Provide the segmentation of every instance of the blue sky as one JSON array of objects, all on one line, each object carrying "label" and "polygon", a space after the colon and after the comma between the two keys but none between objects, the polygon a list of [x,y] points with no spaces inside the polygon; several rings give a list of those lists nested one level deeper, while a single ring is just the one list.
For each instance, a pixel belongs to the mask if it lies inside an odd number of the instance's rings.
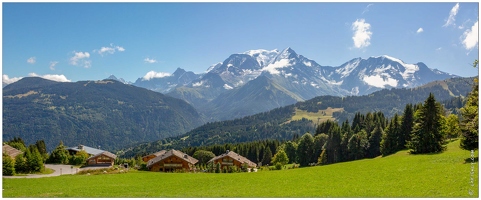
[{"label": "blue sky", "polygon": [[61,81],[100,80],[112,75],[134,82],[151,71],[173,73],[177,67],[198,73],[204,72],[209,66],[223,61],[232,54],[254,49],[281,50],[290,47],[298,53],[324,66],[339,66],[353,58],[386,55],[398,58],[407,63],[424,62],[428,67],[466,77],[478,75],[478,70],[471,67],[473,61],[479,57],[478,36],[479,3],[452,3],[74,3],[3,3],[2,72],[4,81],[11,82],[27,76],[40,76]]}]

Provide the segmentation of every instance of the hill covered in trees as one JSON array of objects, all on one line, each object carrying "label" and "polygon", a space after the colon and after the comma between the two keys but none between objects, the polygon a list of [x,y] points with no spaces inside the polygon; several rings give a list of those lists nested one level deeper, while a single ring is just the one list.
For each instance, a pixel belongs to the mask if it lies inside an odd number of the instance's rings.
[{"label": "hill covered in trees", "polygon": [[338,122],[351,121],[355,118],[356,113],[378,112],[389,118],[402,113],[406,104],[416,104],[424,101],[430,93],[434,94],[436,100],[444,104],[449,105],[447,112],[458,113],[459,108],[463,106],[463,99],[471,90],[473,78],[453,78],[442,81],[435,81],[423,86],[411,89],[385,89],[368,95],[343,97],[327,96],[319,96],[307,101],[301,102],[262,113],[238,119],[225,121],[208,123],[182,135],[152,142],[139,144],[133,146],[119,151],[119,155],[127,157],[155,152],[161,149],[175,148],[180,149],[186,147],[201,146],[205,146],[217,144],[236,143],[269,139],[284,140],[289,140],[302,135],[307,132],[314,133],[316,126],[319,122],[305,119],[297,120],[291,120],[295,114],[297,109],[307,111],[313,113],[321,111],[328,108],[340,108],[344,111],[334,112],[333,116]]},{"label": "hill covered in trees", "polygon": [[184,101],[142,88],[124,84],[113,80],[93,81],[82,81],[71,83],[64,83],[51,81],[35,77],[28,77],[7,86],[3,90],[3,136],[4,140],[20,137],[27,143],[33,143],[38,140],[44,140],[49,152],[62,140],[66,146],[74,146],[80,144],[95,147],[99,146],[106,150],[113,150],[134,143],[159,140],[164,138],[182,134],[202,124],[201,118],[195,109]]}]

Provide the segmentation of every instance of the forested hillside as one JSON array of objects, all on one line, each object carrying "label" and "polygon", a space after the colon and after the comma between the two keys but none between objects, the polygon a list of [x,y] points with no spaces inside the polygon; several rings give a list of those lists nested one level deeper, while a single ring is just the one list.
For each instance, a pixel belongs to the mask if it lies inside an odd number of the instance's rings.
[{"label": "forested hillside", "polygon": [[144,153],[150,153],[162,149],[175,148],[179,149],[184,147],[193,146],[201,146],[218,144],[233,143],[270,139],[288,140],[308,132],[313,133],[318,122],[305,119],[299,120],[292,120],[296,109],[305,110],[309,112],[317,112],[325,109],[329,107],[334,108],[343,108],[344,111],[333,113],[333,117],[339,122],[343,122],[346,120],[352,121],[356,113],[381,112],[385,117],[389,118],[402,113],[406,104],[416,104],[425,100],[429,93],[433,93],[438,102],[449,104],[447,112],[457,113],[457,110],[462,106],[461,97],[467,96],[471,89],[473,78],[453,78],[442,81],[433,82],[421,87],[410,89],[385,89],[368,95],[343,97],[325,96],[320,96],[304,102],[299,102],[293,105],[283,107],[259,114],[238,119],[226,121],[208,123],[189,132],[183,135],[153,142],[135,145],[118,152],[123,156],[129,157]]},{"label": "forested hillside", "polygon": [[93,147],[100,147],[106,150],[114,150],[124,146],[139,142],[154,141],[184,133],[202,124],[201,118],[194,108],[185,102],[156,92],[111,80],[97,81],[81,81],[73,83],[61,83],[33,77],[23,79],[4,88],[3,93],[3,139],[7,140],[16,137],[20,137],[27,143],[33,143],[38,140],[44,140],[49,151],[51,150],[62,140],[66,146],[73,146],[81,144]]}]

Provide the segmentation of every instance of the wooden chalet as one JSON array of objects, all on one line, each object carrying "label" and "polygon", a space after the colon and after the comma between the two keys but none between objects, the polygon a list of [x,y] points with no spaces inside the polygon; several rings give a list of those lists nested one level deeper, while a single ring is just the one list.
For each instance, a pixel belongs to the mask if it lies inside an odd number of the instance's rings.
[{"label": "wooden chalet", "polygon": [[150,154],[146,156],[142,157],[142,160],[147,163],[150,160],[154,158],[164,154],[166,151],[167,150],[162,150],[157,152],[156,152],[152,154]]},{"label": "wooden chalet", "polygon": [[171,150],[162,152],[162,151],[157,152],[159,155],[153,158],[148,160],[147,164],[147,168],[151,171],[162,171],[162,172],[179,170],[182,169],[189,171],[193,171],[195,168],[194,164],[195,165],[198,161],[198,160],[180,151],[178,151],[173,149]]},{"label": "wooden chalet", "polygon": [[23,152],[7,144],[3,144],[2,150],[3,150],[2,152],[8,155],[13,159],[15,159],[16,156],[22,154]]},{"label": "wooden chalet", "polygon": [[117,156],[114,154],[103,150],[90,147],[83,145],[79,145],[75,147],[71,147],[67,148],[67,149],[71,155],[75,155],[78,152],[83,150],[89,154],[89,158],[87,160],[87,165],[104,165],[113,166],[115,160]]},{"label": "wooden chalet", "polygon": [[247,164],[249,168],[254,168],[258,165],[253,162],[242,156],[232,151],[227,150],[226,153],[222,154],[211,159],[209,162],[214,162],[214,164],[220,163],[221,164],[221,168],[224,168],[224,166],[236,166],[240,169],[245,162]]}]

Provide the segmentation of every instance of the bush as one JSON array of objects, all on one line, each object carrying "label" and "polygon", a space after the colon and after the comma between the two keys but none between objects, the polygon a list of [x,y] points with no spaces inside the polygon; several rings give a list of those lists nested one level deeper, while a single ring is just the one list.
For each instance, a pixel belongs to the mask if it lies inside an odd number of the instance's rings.
[{"label": "bush", "polygon": [[282,164],[278,162],[275,164],[275,169],[277,170],[281,170],[282,168]]},{"label": "bush", "polygon": [[12,158],[10,156],[3,154],[2,159],[3,169],[2,174],[4,175],[11,176],[15,174],[14,162]]}]

